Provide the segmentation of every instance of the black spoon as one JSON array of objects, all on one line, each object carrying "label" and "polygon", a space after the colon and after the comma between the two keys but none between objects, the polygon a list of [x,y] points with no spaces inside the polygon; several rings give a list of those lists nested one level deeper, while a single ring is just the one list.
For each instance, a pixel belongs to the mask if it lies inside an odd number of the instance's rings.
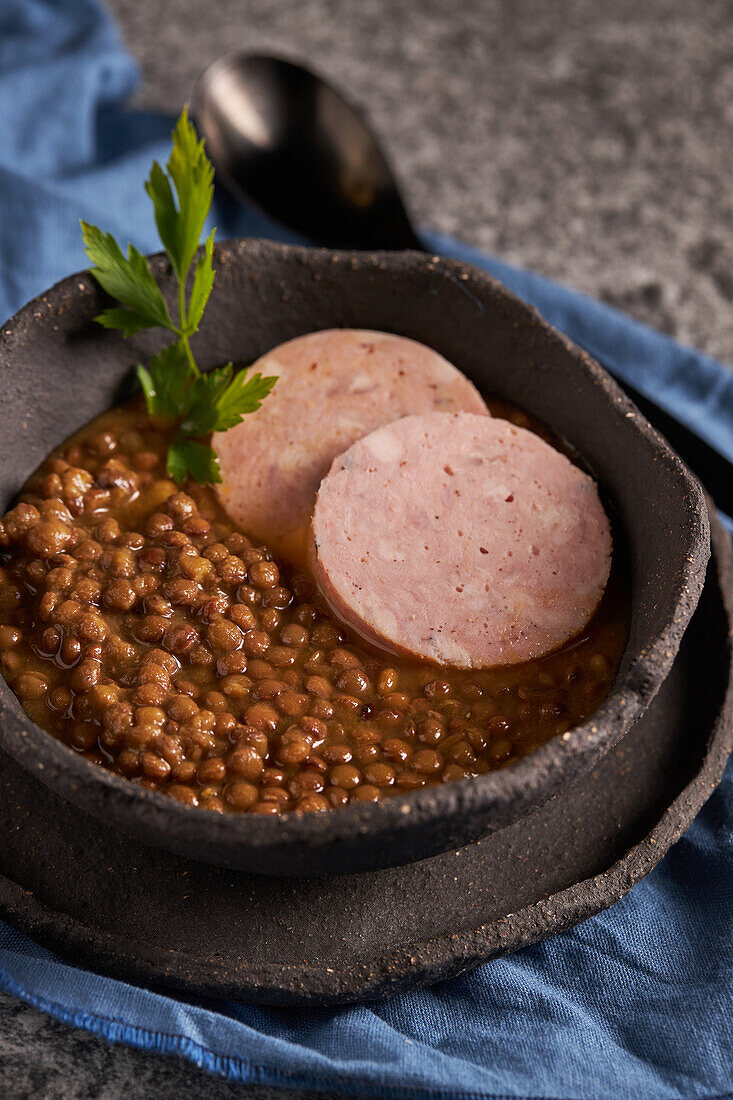
[{"label": "black spoon", "polygon": [[195,86],[192,107],[195,119],[217,173],[236,195],[253,201],[274,218],[316,244],[341,249],[422,249],[407,214],[397,184],[378,142],[364,118],[327,83],[305,67],[283,59],[235,52],[218,57],[203,73]]},{"label": "black spoon", "polygon": [[[325,81],[304,66],[276,57],[233,52],[216,59],[197,80],[193,96],[193,113],[219,177],[237,197],[256,203],[261,209],[315,244],[333,248],[378,250],[423,249],[407,213],[394,176],[375,136],[362,114]],[[729,462],[675,418],[662,411],[627,384],[619,383],[659,429],[708,489],[719,508],[733,516],[733,468]]]}]

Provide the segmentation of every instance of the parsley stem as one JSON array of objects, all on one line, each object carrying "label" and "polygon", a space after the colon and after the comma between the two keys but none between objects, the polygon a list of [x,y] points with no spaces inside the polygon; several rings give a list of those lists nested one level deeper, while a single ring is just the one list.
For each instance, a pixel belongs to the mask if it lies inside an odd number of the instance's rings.
[{"label": "parsley stem", "polygon": [[182,333],[180,340],[187,358],[196,377],[201,377],[201,372],[196,363],[191,350],[188,336]]},{"label": "parsley stem", "polygon": [[179,311],[181,328],[179,332],[180,341],[195,377],[200,377],[201,373],[196,363],[191,350],[188,336],[185,332],[186,318],[185,285],[185,277],[179,277]]}]

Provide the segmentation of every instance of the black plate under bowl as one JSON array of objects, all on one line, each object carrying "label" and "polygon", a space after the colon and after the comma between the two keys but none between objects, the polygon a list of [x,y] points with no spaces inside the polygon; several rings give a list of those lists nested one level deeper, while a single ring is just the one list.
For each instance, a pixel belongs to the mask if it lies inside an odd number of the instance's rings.
[{"label": "black plate under bowl", "polygon": [[[611,502],[628,547],[632,582],[632,614],[629,640],[613,690],[591,720],[502,771],[322,815],[226,816],[189,808],[92,765],[30,722],[5,684],[0,684],[0,748],[49,788],[79,807],[145,841],[216,865],[273,875],[335,873],[402,864],[459,847],[517,820],[600,760],[643,713],[668,673],[702,588],[709,551],[708,513],[698,482],[603,370],[487,274],[468,265],[412,253],[337,253],[241,240],[217,249],[215,287],[195,349],[205,367],[230,359],[247,362],[282,341],[315,329],[345,326],[392,331],[420,340],[441,352],[486,392],[516,403],[570,441],[589,464]],[[67,279],[19,312],[0,332],[0,507],[6,504],[49,450],[112,403],[130,365],[159,346],[159,337],[147,333],[128,342],[92,323],[105,302],[88,275]],[[153,263],[168,292],[174,288],[166,263],[159,256]]]},{"label": "black plate under bowl", "polygon": [[730,628],[733,599],[733,557],[728,536],[715,524],[714,551],[702,597],[668,679],[639,723],[581,779],[519,822],[465,848],[401,868],[300,880],[249,875],[202,865],[144,845],[62,801],[6,757],[0,775],[0,915],[61,955],[126,980],[271,1004],[336,1004],[385,995],[445,978],[568,927],[611,905],[652,869],[689,824],[720,779],[733,743]]}]

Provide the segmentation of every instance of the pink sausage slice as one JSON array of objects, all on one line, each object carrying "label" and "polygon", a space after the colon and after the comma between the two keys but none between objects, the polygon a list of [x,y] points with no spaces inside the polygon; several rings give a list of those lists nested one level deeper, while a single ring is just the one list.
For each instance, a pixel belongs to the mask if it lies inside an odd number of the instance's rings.
[{"label": "pink sausage slice", "polygon": [[609,575],[612,550],[610,527],[593,480],[536,435],[504,420],[465,413],[407,416],[366,436],[335,460],[319,491],[312,524],[312,563],[319,587],[337,615],[367,640],[396,653],[409,654],[451,666],[473,668],[513,664],[551,652],[580,631],[597,608]]},{"label": "pink sausage slice", "polygon": [[317,489],[335,457],[372,430],[408,413],[463,410],[489,415],[484,402],[472,383],[439,354],[418,342],[385,333],[344,329],[316,332],[290,341],[265,354],[253,367],[264,375],[279,375],[279,381],[260,409],[229,431],[215,434],[212,442],[219,459],[223,480],[218,489],[223,506],[239,525],[286,556],[302,561]]}]

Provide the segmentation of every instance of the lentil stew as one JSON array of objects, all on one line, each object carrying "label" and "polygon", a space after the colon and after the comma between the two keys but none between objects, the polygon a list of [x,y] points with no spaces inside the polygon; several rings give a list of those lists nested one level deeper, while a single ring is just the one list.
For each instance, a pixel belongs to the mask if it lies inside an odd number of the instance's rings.
[{"label": "lentil stew", "polygon": [[[105,412],[46,459],[0,524],[0,669],[32,719],[86,759],[184,803],[216,811],[267,814],[324,810],[488,772],[509,764],[585,720],[595,711],[611,687],[628,632],[628,592],[623,570],[616,559],[605,597],[587,629],[560,650],[539,660],[494,670],[448,670],[371,651],[328,613],[308,575],[288,566],[233,526],[210,488],[190,483],[183,492],[164,476],[168,433],[150,421],[140,401]],[[488,402],[492,412],[548,436],[517,409]]]}]

